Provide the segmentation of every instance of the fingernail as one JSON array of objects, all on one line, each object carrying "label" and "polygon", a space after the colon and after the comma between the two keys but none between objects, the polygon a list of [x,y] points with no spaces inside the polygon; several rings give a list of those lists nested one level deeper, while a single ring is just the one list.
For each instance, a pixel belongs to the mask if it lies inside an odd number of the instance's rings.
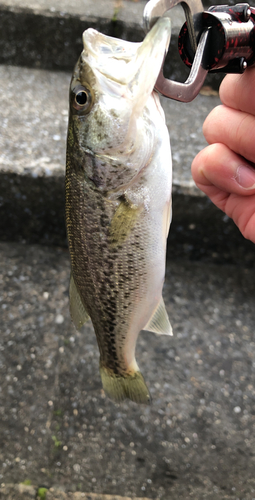
[{"label": "fingernail", "polygon": [[238,167],[237,172],[235,179],[240,186],[246,189],[250,189],[255,188],[255,169],[249,166],[245,165],[242,165]]}]

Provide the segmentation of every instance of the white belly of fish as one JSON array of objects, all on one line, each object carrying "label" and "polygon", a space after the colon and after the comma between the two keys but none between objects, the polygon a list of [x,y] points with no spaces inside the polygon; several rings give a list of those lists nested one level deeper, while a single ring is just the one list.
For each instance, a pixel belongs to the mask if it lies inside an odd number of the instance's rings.
[{"label": "white belly of fish", "polygon": [[[147,272],[146,287],[143,287],[137,297],[137,306],[133,312],[129,328],[124,346],[124,355],[127,365],[133,369],[137,369],[137,365],[135,359],[135,347],[139,331],[146,328],[151,329],[148,324],[162,298],[162,291],[165,273],[166,244],[171,220],[171,203],[172,169],[171,152],[169,134],[165,122],[164,114],[157,94],[154,92],[148,101],[148,107],[150,111],[150,119],[154,124],[158,138],[159,137],[153,157],[150,163],[146,168],[146,183],[141,187],[135,185],[126,192],[129,199],[134,203],[141,203],[142,199],[145,207],[144,224],[144,234],[140,237],[146,239],[145,248],[145,258],[147,265]],[[155,333],[171,333],[158,331]]]}]

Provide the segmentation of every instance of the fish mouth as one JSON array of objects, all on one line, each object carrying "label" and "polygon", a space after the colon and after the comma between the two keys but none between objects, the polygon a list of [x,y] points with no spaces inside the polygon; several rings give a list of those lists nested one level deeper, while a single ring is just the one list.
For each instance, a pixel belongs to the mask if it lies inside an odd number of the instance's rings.
[{"label": "fish mouth", "polygon": [[160,18],[146,36],[142,43],[129,42],[104,35],[93,29],[86,30],[83,34],[83,39],[84,49],[82,53],[82,60],[90,65],[98,81],[99,85],[110,88],[111,93],[114,92],[121,96],[128,97],[138,105],[139,101],[145,102],[148,97],[152,92],[162,66],[170,42],[171,30],[170,18]]}]

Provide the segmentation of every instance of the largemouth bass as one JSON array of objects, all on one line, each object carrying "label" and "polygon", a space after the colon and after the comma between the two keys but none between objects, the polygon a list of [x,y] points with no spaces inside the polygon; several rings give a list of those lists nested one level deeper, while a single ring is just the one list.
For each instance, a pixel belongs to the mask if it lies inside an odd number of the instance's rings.
[{"label": "largemouth bass", "polygon": [[71,261],[70,304],[71,318],[78,329],[91,317],[100,351],[100,371],[104,390],[109,397],[118,402],[128,398],[138,403],[149,403],[150,395],[135,358],[136,341],[140,330],[144,329],[158,333],[171,334],[171,328],[162,297],[165,268],[166,243],[171,217],[171,156],[169,136],[158,95],[153,91],[170,39],[170,19],[161,18],[157,22],[142,43],[133,43],[106,36],[93,29],[86,30],[83,35],[83,51],[75,67],[70,86],[70,108],[67,147],[66,186],[66,222]]}]

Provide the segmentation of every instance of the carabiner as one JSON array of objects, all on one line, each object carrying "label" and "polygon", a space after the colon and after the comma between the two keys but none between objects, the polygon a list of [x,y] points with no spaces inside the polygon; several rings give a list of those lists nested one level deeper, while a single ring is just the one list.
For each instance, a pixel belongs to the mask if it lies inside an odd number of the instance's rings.
[{"label": "carabiner", "polygon": [[149,0],[144,9],[143,18],[144,26],[146,31],[149,31],[155,23],[159,17],[161,17],[168,11],[179,4],[183,7],[187,23],[191,45],[195,53],[197,46],[197,41],[196,43],[197,36],[200,31],[200,23],[201,15],[204,10],[203,5],[201,0]]},{"label": "carabiner", "polygon": [[145,7],[143,17],[145,28],[147,32],[154,25],[158,18],[180,3],[183,7],[187,23],[190,42],[195,56],[189,76],[185,83],[177,82],[166,79],[163,74],[163,65],[157,81],[155,87],[158,92],[167,97],[184,102],[190,102],[196,97],[200,90],[207,75],[208,71],[203,68],[202,63],[203,54],[208,36],[208,29],[203,33],[197,47],[197,36],[201,31],[201,19],[203,10],[203,6],[201,0],[150,0]]},{"label": "carabiner", "polygon": [[208,72],[202,65],[202,60],[204,55],[204,51],[207,41],[209,30],[205,30],[202,34],[200,38],[193,63],[191,67],[190,73],[187,79],[184,83],[178,82],[171,80],[165,78],[163,74],[163,66],[162,68],[155,85],[155,89],[161,94],[166,97],[179,101],[184,102],[189,102],[193,100],[198,94],[202,87]]}]

